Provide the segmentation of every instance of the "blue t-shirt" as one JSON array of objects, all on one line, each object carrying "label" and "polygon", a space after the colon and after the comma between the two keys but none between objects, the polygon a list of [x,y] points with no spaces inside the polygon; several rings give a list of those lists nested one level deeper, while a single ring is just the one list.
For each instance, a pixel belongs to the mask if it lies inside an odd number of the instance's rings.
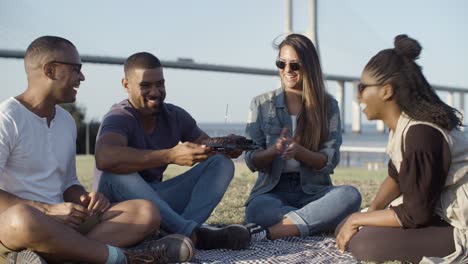
[{"label": "blue t-shirt", "polygon": [[[156,127],[151,133],[147,134],[139,121],[139,116],[128,100],[124,100],[119,103],[112,106],[109,112],[105,115],[98,133],[98,137],[108,132],[114,132],[126,137],[128,142],[128,146],[136,149],[153,150],[169,149],[175,146],[180,142],[193,141],[197,139],[202,134],[202,130],[198,127],[196,122],[188,112],[177,106],[171,104],[163,103],[162,112],[156,117]],[[168,165],[137,172],[147,181],[162,180],[163,173]]]}]

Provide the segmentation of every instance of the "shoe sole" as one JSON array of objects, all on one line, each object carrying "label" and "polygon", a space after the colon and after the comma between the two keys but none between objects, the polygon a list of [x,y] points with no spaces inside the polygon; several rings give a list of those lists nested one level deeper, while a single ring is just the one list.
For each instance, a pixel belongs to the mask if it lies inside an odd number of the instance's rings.
[{"label": "shoe sole", "polygon": [[204,227],[210,229],[217,233],[218,235],[208,236],[202,239],[210,240],[211,239],[217,241],[217,244],[211,244],[215,242],[203,241],[199,241],[199,249],[205,250],[218,249],[223,249],[238,250],[245,249],[249,247],[251,238],[250,233],[246,227],[242,225],[235,224],[220,228],[216,228]]},{"label": "shoe sole", "polygon": [[6,261],[7,264],[47,264],[47,262],[40,256],[36,253],[30,250],[24,250],[20,252],[12,252],[8,254]]},{"label": "shoe sole", "polygon": [[231,247],[228,249],[238,250],[245,249],[249,247],[250,243],[250,233],[246,227],[242,225],[231,225],[224,228],[222,228],[227,230],[225,231],[235,235],[231,236],[235,239],[229,240],[233,242]]}]

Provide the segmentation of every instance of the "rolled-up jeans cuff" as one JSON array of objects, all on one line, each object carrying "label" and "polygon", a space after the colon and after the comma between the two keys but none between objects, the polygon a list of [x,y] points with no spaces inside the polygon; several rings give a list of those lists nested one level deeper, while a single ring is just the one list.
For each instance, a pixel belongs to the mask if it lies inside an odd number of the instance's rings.
[{"label": "rolled-up jeans cuff", "polygon": [[295,224],[298,229],[302,238],[309,235],[309,229],[307,224],[296,212],[292,211],[288,213],[284,216],[286,217]]}]

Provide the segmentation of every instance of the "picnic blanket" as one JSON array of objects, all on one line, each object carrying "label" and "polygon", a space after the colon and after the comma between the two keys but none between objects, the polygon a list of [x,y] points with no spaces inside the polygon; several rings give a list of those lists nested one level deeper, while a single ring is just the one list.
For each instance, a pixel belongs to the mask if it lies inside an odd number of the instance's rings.
[{"label": "picnic blanket", "polygon": [[325,263],[329,264],[344,263],[359,263],[347,252],[343,254],[335,248],[335,238],[328,236],[313,236],[304,238],[296,237],[286,238],[273,241],[265,241],[253,243],[248,249],[236,251],[230,250],[196,250],[195,257],[191,263],[241,263],[245,264],[282,263],[300,264],[311,263],[318,264]]}]

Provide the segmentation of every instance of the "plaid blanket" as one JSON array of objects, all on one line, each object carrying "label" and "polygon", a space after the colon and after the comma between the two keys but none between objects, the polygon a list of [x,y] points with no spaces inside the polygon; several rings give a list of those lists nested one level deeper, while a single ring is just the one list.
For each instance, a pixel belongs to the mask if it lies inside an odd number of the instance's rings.
[{"label": "plaid blanket", "polygon": [[295,237],[271,241],[258,242],[252,245],[248,249],[239,251],[225,250],[196,250],[195,257],[191,263],[242,263],[246,264],[281,263],[315,263],[313,264],[326,263],[332,264],[339,263],[358,263],[353,258],[349,252],[343,254],[335,248],[335,238],[324,236],[315,236],[303,238]]}]

